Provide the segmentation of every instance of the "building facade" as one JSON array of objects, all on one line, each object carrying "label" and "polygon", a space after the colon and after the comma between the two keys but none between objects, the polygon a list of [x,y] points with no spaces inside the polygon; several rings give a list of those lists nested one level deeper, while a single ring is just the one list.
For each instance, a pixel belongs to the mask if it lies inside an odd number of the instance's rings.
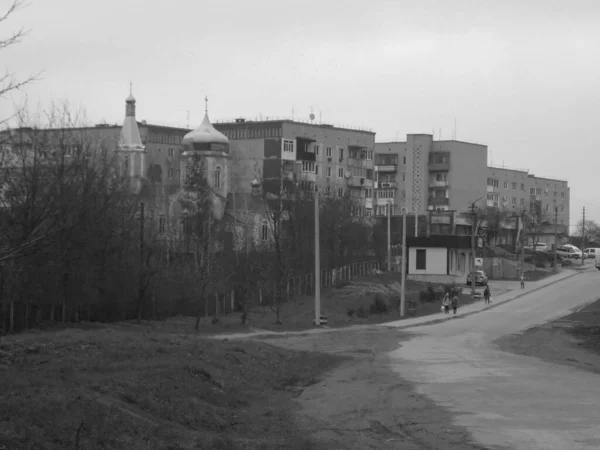
[{"label": "building facade", "polygon": [[386,214],[387,204],[391,202],[393,214],[397,214],[404,205],[410,213],[422,214],[430,210],[466,210],[472,202],[484,195],[486,181],[487,153],[487,146],[478,144],[452,140],[434,141],[432,135],[424,134],[408,134],[406,142],[384,142],[375,144],[375,202],[377,215]]},{"label": "building facade", "polygon": [[518,169],[490,166],[487,169],[486,192],[486,205],[508,211],[513,211],[518,213],[522,211],[535,212],[538,218],[545,222],[563,225],[569,230],[570,190],[567,181],[536,176],[525,169]]},{"label": "building facade", "polygon": [[264,191],[278,196],[282,188],[282,180],[297,180],[307,190],[312,191],[316,190],[340,197],[348,194],[357,204],[356,214],[360,216],[371,216],[373,211],[374,146],[375,133],[369,131],[353,130],[321,124],[306,123],[289,120],[248,121],[244,119],[237,119],[233,122],[216,123],[215,127],[231,141],[231,189],[236,192],[250,192],[252,180],[261,180]]}]

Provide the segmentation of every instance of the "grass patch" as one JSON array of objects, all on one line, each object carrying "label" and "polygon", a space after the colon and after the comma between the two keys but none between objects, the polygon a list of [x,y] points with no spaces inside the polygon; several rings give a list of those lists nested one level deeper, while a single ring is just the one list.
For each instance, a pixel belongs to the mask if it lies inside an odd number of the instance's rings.
[{"label": "grass patch", "polygon": [[316,448],[293,423],[294,403],[291,398],[341,361],[339,357],[315,353],[295,352],[256,342],[222,342],[174,332],[161,332],[151,328],[122,325],[32,333],[3,338],[0,344],[0,424],[0,448],[15,449],[189,449],[242,449],[249,448],[272,449],[305,449]]}]

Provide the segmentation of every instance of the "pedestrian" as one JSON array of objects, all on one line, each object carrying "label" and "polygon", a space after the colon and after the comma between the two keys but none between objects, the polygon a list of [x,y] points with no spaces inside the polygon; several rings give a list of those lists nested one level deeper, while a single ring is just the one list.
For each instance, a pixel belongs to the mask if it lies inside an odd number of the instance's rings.
[{"label": "pedestrian", "polygon": [[521,288],[522,289],[526,288],[525,287],[525,280],[524,273],[522,273],[520,278]]},{"label": "pedestrian", "polygon": [[443,299],[442,306],[445,313],[445,314],[449,314],[450,306],[451,302],[450,298],[450,294],[447,292],[446,292]]},{"label": "pedestrian", "polygon": [[458,306],[458,296],[459,295],[455,294],[454,295],[452,298],[451,303],[454,315],[456,315]]},{"label": "pedestrian", "polygon": [[490,304],[491,302],[490,297],[491,299],[491,293],[489,287],[489,285],[486,285],[483,295],[484,295],[485,304]]}]

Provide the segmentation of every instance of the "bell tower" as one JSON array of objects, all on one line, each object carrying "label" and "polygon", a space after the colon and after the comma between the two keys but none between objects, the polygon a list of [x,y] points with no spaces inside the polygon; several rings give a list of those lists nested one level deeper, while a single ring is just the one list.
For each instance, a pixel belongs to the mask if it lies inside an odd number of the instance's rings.
[{"label": "bell tower", "polygon": [[128,177],[133,180],[134,189],[139,192],[141,185],[141,180],[144,176],[145,168],[145,160],[146,152],[145,147],[142,142],[135,116],[136,101],[131,92],[131,82],[130,85],[130,95],[126,98],[125,119],[120,134],[117,151],[119,156],[121,170],[123,175]]}]

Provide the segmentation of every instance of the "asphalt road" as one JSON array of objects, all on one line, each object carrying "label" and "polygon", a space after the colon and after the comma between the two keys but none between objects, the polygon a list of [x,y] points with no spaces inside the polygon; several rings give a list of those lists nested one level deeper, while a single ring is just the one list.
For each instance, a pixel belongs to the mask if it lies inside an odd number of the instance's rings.
[{"label": "asphalt road", "polygon": [[571,311],[600,297],[600,271],[585,272],[491,309],[462,318],[449,318],[445,323],[411,328],[407,331],[418,335],[390,354],[393,368],[403,377],[417,384],[419,393],[424,394],[435,403],[452,411],[456,423],[467,428],[478,442],[488,448],[503,448],[535,450],[600,449],[600,376],[567,366],[546,363],[540,359],[517,355],[501,351],[494,341],[504,335],[516,333],[565,315]]}]

